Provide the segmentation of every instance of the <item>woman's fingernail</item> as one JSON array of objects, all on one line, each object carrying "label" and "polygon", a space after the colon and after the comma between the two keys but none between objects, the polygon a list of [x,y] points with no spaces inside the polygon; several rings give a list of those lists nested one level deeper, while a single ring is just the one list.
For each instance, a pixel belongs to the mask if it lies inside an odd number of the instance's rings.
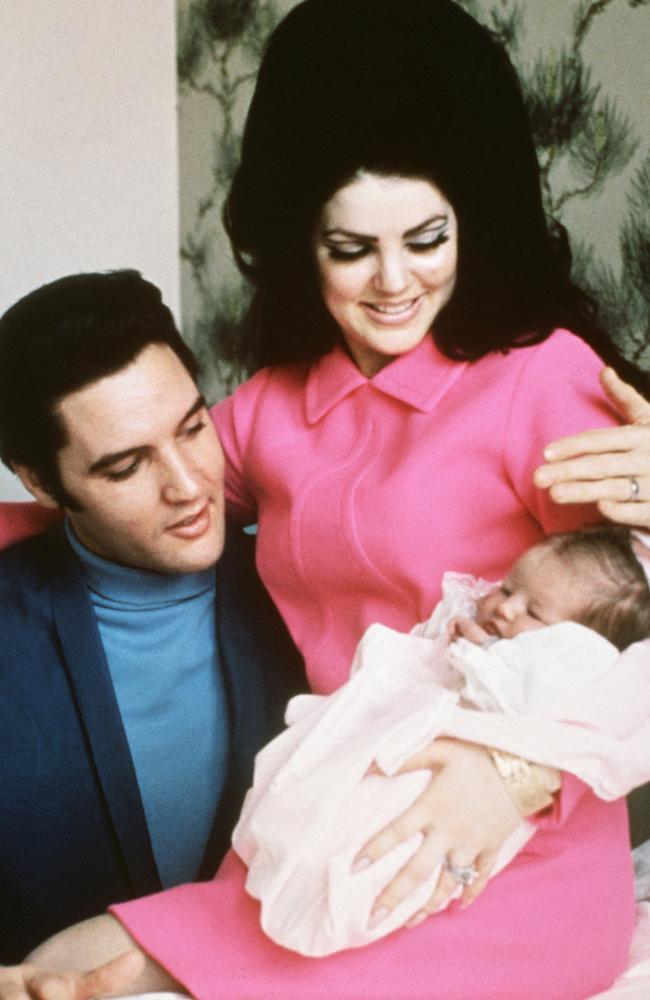
[{"label": "woman's fingernail", "polygon": [[367,856],[363,856],[354,863],[352,869],[352,873],[357,873],[366,869],[371,865],[371,859]]},{"label": "woman's fingernail", "polygon": [[552,446],[548,446],[544,448],[543,454],[546,461],[553,461],[555,457],[555,450]]},{"label": "woman's fingernail", "polygon": [[428,915],[426,911],[418,911],[406,924],[407,929],[411,929],[417,926],[426,920]]},{"label": "woman's fingernail", "polygon": [[371,916],[369,924],[369,929],[373,929],[376,927],[389,915],[390,911],[387,907],[381,907],[373,913]]}]

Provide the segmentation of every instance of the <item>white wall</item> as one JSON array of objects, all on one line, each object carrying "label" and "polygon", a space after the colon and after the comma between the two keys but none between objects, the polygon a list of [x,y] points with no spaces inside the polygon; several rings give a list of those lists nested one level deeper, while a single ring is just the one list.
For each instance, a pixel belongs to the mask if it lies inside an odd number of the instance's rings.
[{"label": "white wall", "polygon": [[[179,301],[175,19],[175,0],[56,0],[0,0],[0,263],[0,313],[30,289],[66,273],[131,266],[159,285],[177,318]],[[24,496],[20,483],[1,466],[0,499],[18,499]]]}]

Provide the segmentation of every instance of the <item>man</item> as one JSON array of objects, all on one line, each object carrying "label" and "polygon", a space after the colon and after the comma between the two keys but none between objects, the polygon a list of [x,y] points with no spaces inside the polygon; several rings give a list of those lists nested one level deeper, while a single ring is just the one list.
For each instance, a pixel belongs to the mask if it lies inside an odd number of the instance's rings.
[{"label": "man", "polygon": [[222,452],[195,381],[196,365],[157,289],[134,271],[66,276],[27,295],[0,318],[0,455],[44,508],[63,508],[65,523],[5,549],[0,560],[0,963],[14,962],[55,931],[105,908],[107,904],[213,874],[225,850],[251,775],[254,753],[280,728],[286,699],[304,684],[300,659],[253,570],[250,538],[224,526]]}]

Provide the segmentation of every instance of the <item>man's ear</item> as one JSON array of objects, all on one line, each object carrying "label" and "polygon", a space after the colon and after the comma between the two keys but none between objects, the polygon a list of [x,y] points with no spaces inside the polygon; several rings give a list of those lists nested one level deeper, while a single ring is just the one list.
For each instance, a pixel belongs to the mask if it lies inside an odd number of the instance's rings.
[{"label": "man's ear", "polygon": [[36,474],[30,467],[16,463],[12,463],[12,468],[21,481],[23,485],[41,505],[47,508],[59,508],[60,505],[41,484]]}]

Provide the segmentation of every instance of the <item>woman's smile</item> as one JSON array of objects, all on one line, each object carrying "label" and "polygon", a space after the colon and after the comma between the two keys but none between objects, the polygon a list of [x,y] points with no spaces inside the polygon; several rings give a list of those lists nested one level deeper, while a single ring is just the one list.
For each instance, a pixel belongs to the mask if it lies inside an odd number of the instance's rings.
[{"label": "woman's smile", "polygon": [[399,302],[374,303],[372,302],[364,303],[367,310],[378,324],[388,326],[398,326],[414,317],[419,307],[422,296]]}]

